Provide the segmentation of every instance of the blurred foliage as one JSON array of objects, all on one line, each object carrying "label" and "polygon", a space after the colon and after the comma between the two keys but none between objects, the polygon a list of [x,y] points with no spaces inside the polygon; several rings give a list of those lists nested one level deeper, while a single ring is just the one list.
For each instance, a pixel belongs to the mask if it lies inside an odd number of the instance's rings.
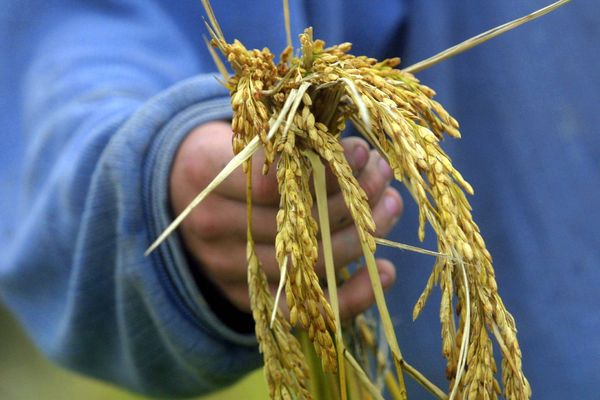
[{"label": "blurred foliage", "polygon": [[[32,399],[45,400],[80,399],[93,400],[141,400],[145,397],[121,390],[114,386],[76,374],[56,366],[49,361],[34,347],[16,321],[7,311],[0,307],[0,399],[7,400],[28,400]],[[199,400],[223,400],[235,398],[241,398],[249,400],[261,400],[267,398],[267,390],[261,371],[255,371],[236,385],[219,392],[196,399]]]}]

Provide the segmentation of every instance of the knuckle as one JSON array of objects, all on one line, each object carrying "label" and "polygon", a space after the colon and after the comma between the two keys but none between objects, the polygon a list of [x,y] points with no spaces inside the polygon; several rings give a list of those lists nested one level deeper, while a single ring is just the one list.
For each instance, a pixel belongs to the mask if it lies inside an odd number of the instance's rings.
[{"label": "knuckle", "polygon": [[256,201],[260,203],[271,203],[275,201],[278,197],[278,190],[276,182],[268,177],[261,176],[259,179],[255,179],[253,183],[253,196]]},{"label": "knuckle", "polygon": [[377,191],[381,191],[382,189],[386,187],[386,181],[384,177],[382,175],[380,171],[374,168],[370,173],[370,180]]},{"label": "knuckle", "polygon": [[356,296],[347,296],[349,297],[344,297],[344,303],[343,312],[346,318],[350,318],[355,316],[360,313],[361,310],[357,299]]},{"label": "knuckle", "polygon": [[185,182],[198,182],[200,179],[200,169],[197,165],[197,159],[192,156],[191,152],[184,151],[180,151],[176,159],[174,166],[174,172],[179,171],[180,176],[181,175]]},{"label": "knuckle", "polygon": [[396,206],[398,210],[396,214],[397,216],[401,216],[404,211],[404,203],[403,199],[401,195],[395,188],[391,187],[390,187],[386,189],[385,196],[388,197],[388,196],[394,200],[396,204]]},{"label": "knuckle", "polygon": [[369,151],[369,159],[370,161],[375,160],[377,160],[377,157],[379,157],[379,152],[377,150],[373,149]]},{"label": "knuckle", "polygon": [[394,219],[387,217],[381,217],[375,219],[375,223],[376,227],[374,232],[376,236],[384,236],[388,233],[389,233],[392,228],[393,227],[395,222],[395,217]]},{"label": "knuckle", "polygon": [[371,200],[376,192],[376,185],[373,179],[365,179],[361,181],[361,187],[362,187],[366,194],[368,199]]},{"label": "knuckle", "polygon": [[198,210],[193,216],[192,224],[194,233],[201,239],[208,239],[213,238],[219,234],[220,230],[220,220],[216,213],[208,212],[204,210]]},{"label": "knuckle", "polygon": [[212,249],[212,246],[203,246],[205,247],[201,253],[200,260],[202,267],[210,278],[219,286],[230,283],[236,283],[241,280],[243,281],[245,277],[240,277],[240,273],[243,269],[242,265],[238,268],[236,268],[236,264],[229,253],[227,254],[220,250],[216,250]]},{"label": "knuckle", "polygon": [[386,186],[386,182],[382,175],[378,172],[375,165],[371,164],[366,168],[364,172],[361,176],[359,181],[361,186],[365,191],[367,195],[370,200],[374,200],[377,194],[381,192]]},{"label": "knuckle", "polygon": [[340,265],[351,261],[359,258],[362,253],[356,228],[353,227],[337,234],[339,242],[339,245],[335,251],[334,256],[336,260],[336,264]]},{"label": "knuckle", "polygon": [[395,189],[392,188],[391,190],[392,190],[397,199],[399,206],[399,215],[401,216],[404,212],[404,202],[403,198],[399,192]]},{"label": "knuckle", "polygon": [[202,148],[201,144],[190,140],[186,140],[182,143],[175,160],[174,169],[175,171],[179,170],[183,178],[187,182],[192,182],[200,184],[205,180],[206,168],[201,165],[199,154],[201,154]]}]

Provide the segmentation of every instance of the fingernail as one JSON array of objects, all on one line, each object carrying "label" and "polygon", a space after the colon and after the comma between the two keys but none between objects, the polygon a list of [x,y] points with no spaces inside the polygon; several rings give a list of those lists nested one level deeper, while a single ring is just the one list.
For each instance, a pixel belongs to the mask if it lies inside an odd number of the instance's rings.
[{"label": "fingernail", "polygon": [[390,194],[386,194],[384,200],[384,206],[387,212],[391,215],[395,216],[399,214],[400,210],[400,204],[398,200],[394,195]]},{"label": "fingernail", "polygon": [[353,150],[352,157],[352,166],[354,170],[361,170],[366,164],[368,160],[368,151],[365,147],[361,145],[357,145]]},{"label": "fingernail", "polygon": [[379,275],[382,287],[388,287],[392,282],[392,276],[384,272],[380,272]]},{"label": "fingernail", "polygon": [[386,180],[390,180],[393,176],[393,172],[391,168],[387,162],[381,157],[378,162],[378,167],[381,173],[385,178]]}]

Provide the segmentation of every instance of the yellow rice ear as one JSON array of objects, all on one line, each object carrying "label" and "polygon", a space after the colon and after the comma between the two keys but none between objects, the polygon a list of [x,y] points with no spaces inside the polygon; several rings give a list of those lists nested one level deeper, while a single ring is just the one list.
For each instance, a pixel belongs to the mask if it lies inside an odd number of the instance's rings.
[{"label": "yellow rice ear", "polygon": [[[313,203],[307,180],[312,169],[315,184],[330,300],[328,304],[312,267],[316,259],[316,223],[305,210],[301,214],[313,221],[303,230],[313,251],[309,269],[295,270],[294,279],[297,286],[318,292],[318,299],[311,303],[310,318],[322,317],[319,308],[327,313],[327,324],[319,323],[320,344],[313,342],[326,366],[335,371],[337,355],[338,387],[332,375],[324,375],[322,381],[329,387],[326,395],[345,398],[358,386],[349,381],[354,376],[374,399],[382,398],[362,368],[344,347],[338,305],[336,281],[327,210],[323,165],[317,153],[330,164],[341,185],[345,200],[355,222],[385,336],[395,363],[398,383],[388,370],[384,378],[394,399],[407,399],[403,371],[440,399],[447,399],[447,395],[403,359],[386,305],[374,255],[376,243],[438,257],[431,275],[412,315],[418,315],[434,283],[438,283],[443,291],[440,318],[442,325],[443,351],[447,359],[451,385],[450,400],[465,395],[474,397],[487,396],[493,398],[501,392],[496,378],[490,333],[494,335],[502,351],[505,396],[511,399],[530,398],[531,390],[521,370],[521,358],[514,321],[498,296],[490,255],[473,217],[464,192],[472,193],[472,188],[454,168],[439,143],[444,133],[456,138],[460,137],[457,122],[433,98],[435,91],[422,85],[411,75],[558,8],[570,0],[561,0],[533,13],[478,35],[432,57],[402,70],[394,69],[398,61],[379,62],[349,54],[350,44],[344,44],[324,49],[322,41],[313,41],[310,28],[301,37],[305,56],[288,59],[289,64],[274,66],[270,50],[248,50],[238,41],[227,43],[208,0],[202,0],[208,19],[205,23],[215,45],[226,56],[236,72],[252,70],[248,89],[231,101],[244,127],[255,125],[251,110],[260,101],[262,124],[258,133],[251,129],[235,149],[238,153],[217,176],[184,210],[146,251],[146,256],[159,245],[203,199],[240,165],[244,166],[262,144],[272,157],[276,152],[295,157],[284,177],[292,170],[291,181],[303,176],[286,194],[291,198],[301,193],[303,201],[291,200],[285,213],[298,209],[310,210]],[[426,220],[438,235],[438,252],[372,237],[375,227],[366,195],[352,174],[339,142],[339,133],[348,118],[392,166],[396,178],[403,181],[419,206],[419,237],[423,237]],[[286,350],[293,344],[285,321],[279,315],[268,324],[268,314],[277,312],[254,250],[251,232],[251,180],[247,179],[249,277],[254,279],[252,293],[262,295],[264,301],[252,308],[261,322],[263,338],[276,342],[269,356],[284,366]],[[271,397],[303,396],[308,387],[290,381],[310,372],[282,376],[270,370]],[[292,43],[288,0],[283,0],[286,37],[289,49]],[[228,72],[213,48],[209,46],[209,51],[224,79],[229,79]],[[293,258],[307,248],[296,236],[289,243]],[[332,85],[337,85],[339,96],[319,95]],[[305,222],[300,218],[285,225],[290,232]],[[453,302],[456,296],[459,323],[456,327]],[[286,280],[285,261],[279,254],[278,260],[283,263],[282,278]],[[301,319],[309,321],[306,306]],[[330,335],[335,330],[335,349]],[[265,362],[266,368],[277,364]],[[304,300],[301,290],[296,296]],[[317,367],[309,373],[318,374]]]}]

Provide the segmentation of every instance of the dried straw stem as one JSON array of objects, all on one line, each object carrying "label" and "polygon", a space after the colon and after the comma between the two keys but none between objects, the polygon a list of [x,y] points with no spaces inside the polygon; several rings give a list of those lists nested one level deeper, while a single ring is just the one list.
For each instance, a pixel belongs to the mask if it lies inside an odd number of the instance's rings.
[{"label": "dried straw stem", "polygon": [[485,42],[517,27],[547,14],[566,4],[572,0],[559,0],[530,14],[493,28],[487,31],[466,40],[435,55],[403,69],[404,72],[417,73],[430,67],[442,61],[455,56]]}]

